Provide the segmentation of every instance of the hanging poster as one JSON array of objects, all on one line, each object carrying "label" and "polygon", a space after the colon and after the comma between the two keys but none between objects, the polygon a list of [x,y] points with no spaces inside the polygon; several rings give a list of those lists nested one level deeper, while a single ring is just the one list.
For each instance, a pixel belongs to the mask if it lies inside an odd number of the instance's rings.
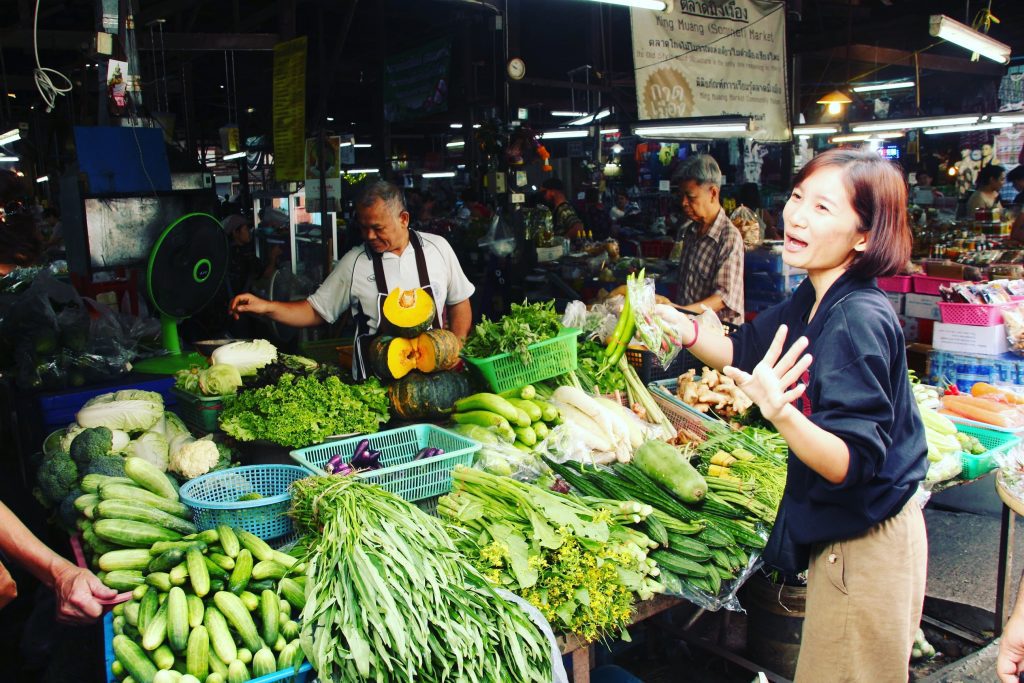
[{"label": "hanging poster", "polygon": [[788,123],[787,104],[784,3],[772,0],[677,0],[667,12],[631,9],[637,105],[640,120],[735,115],[749,116],[752,120],[753,138],[764,142],[790,141],[791,137]]},{"label": "hanging poster", "polygon": [[448,110],[448,87],[452,48],[451,38],[444,38],[415,49],[403,52],[388,58],[384,66],[384,117],[389,122],[404,121]]},{"label": "hanging poster", "polygon": [[279,181],[299,181],[304,179],[305,105],[305,75],[307,51],[307,37],[300,37],[274,46],[273,83],[273,111],[274,163],[275,179]]}]

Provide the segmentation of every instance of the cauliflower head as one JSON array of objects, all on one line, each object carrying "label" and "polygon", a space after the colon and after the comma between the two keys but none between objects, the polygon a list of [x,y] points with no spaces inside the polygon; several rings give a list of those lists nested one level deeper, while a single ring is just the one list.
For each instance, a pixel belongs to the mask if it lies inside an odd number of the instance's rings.
[{"label": "cauliflower head", "polygon": [[184,445],[170,455],[169,469],[188,479],[192,479],[207,473],[217,465],[220,458],[220,452],[213,440],[205,439],[200,439]]}]

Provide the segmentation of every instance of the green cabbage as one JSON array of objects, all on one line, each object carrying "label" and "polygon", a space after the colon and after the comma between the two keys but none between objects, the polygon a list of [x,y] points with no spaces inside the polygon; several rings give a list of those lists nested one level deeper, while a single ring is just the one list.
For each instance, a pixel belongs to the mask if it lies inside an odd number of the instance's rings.
[{"label": "green cabbage", "polygon": [[278,352],[276,347],[268,341],[263,339],[258,339],[251,341],[237,341],[219,347],[211,354],[211,361],[214,366],[224,364],[234,366],[242,376],[251,376],[256,374],[257,370],[273,362],[277,359]]},{"label": "green cabbage", "polygon": [[199,372],[198,380],[199,388],[202,393],[209,396],[222,396],[235,394],[242,385],[242,378],[238,369],[233,365],[221,362]]}]

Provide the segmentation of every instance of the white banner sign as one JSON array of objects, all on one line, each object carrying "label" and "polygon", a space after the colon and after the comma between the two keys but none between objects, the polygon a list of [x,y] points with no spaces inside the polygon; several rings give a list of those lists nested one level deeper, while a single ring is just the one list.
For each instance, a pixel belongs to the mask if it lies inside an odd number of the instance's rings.
[{"label": "white banner sign", "polygon": [[640,120],[736,115],[749,116],[752,120],[753,137],[762,142],[790,141],[787,106],[784,3],[771,0],[676,0],[667,12],[631,9],[636,91]]}]

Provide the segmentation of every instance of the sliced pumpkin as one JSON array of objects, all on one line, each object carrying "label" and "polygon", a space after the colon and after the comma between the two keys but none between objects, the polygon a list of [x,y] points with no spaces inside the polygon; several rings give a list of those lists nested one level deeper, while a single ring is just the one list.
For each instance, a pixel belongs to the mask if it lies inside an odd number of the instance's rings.
[{"label": "sliced pumpkin", "polygon": [[461,344],[457,336],[448,330],[440,329],[434,329],[423,333],[415,340],[417,348],[416,367],[420,372],[427,373],[449,370],[458,363]]},{"label": "sliced pumpkin", "polygon": [[390,327],[388,331],[405,338],[414,338],[428,329],[434,321],[435,311],[434,302],[431,296],[424,289],[403,290],[395,287],[386,297],[382,309],[383,317]]},{"label": "sliced pumpkin", "polygon": [[383,335],[375,338],[368,349],[370,370],[380,378],[386,380],[394,380],[402,378],[417,367],[418,351],[417,340]]}]

